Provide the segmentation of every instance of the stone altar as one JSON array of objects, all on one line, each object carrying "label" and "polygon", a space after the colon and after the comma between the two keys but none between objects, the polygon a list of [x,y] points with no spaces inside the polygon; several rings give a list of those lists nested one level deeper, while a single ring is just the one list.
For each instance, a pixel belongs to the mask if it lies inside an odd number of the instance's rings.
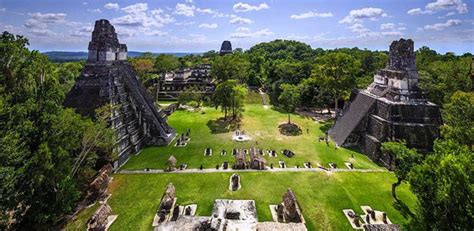
[{"label": "stone altar", "polygon": [[417,85],[418,79],[413,40],[400,39],[399,41],[395,41],[390,45],[389,60],[386,67],[376,72],[373,83],[365,90],[354,90],[351,96],[350,102],[346,104],[341,115],[337,119],[335,125],[329,130],[329,135],[338,146],[344,146],[357,145],[373,160],[380,163],[390,169],[394,167],[393,157],[384,155],[380,150],[381,143],[388,141],[396,141],[405,140],[408,147],[417,149],[421,151],[427,151],[431,150],[433,142],[439,135],[439,127],[442,123],[439,107],[428,101]]},{"label": "stone altar", "polygon": [[114,164],[114,168],[126,162],[131,154],[139,152],[144,145],[167,145],[175,136],[174,130],[167,124],[165,116],[161,109],[156,106],[152,98],[138,79],[127,59],[127,45],[119,43],[114,27],[106,19],[96,20],[89,47],[88,60],[74,86],[68,94],[64,103],[66,107],[75,108],[76,112],[84,116],[95,117],[95,110],[107,104],[111,104],[111,115],[108,122],[112,128],[116,131],[118,136],[115,150],[118,154],[118,160]]}]

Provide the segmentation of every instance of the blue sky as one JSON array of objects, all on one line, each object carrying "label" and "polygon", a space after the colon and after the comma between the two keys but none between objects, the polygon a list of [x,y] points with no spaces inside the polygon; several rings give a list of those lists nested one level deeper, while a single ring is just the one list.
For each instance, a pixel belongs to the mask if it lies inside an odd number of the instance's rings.
[{"label": "blue sky", "polygon": [[160,52],[200,52],[219,49],[222,40],[230,40],[234,48],[238,47],[246,49],[259,42],[270,41],[278,38],[298,40],[309,44],[314,48],[355,47],[382,50],[387,50],[390,42],[402,37],[414,39],[416,48],[425,45],[442,53],[451,51],[459,54],[466,52],[474,53],[474,16],[472,10],[474,1],[460,0],[292,0],[240,0],[236,1],[218,0],[155,0],[151,1],[71,0],[0,0],[0,30],[24,35],[29,38],[31,48],[43,51],[61,50],[66,51],[86,51],[94,21],[102,18],[109,19],[115,27],[121,42],[127,44],[130,50]]}]

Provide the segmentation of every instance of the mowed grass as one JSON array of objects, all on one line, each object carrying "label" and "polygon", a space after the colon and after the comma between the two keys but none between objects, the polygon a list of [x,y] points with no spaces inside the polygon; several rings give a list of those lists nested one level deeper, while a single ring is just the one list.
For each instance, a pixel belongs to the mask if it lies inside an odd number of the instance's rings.
[{"label": "mowed grass", "polygon": [[[149,168],[154,169],[166,169],[166,162],[170,155],[174,155],[179,164],[186,163],[189,168],[198,168],[202,165],[206,168],[214,168],[226,161],[232,164],[235,158],[231,155],[232,148],[247,148],[256,147],[264,150],[273,149],[278,152],[278,157],[271,157],[264,155],[269,165],[278,166],[278,161],[285,161],[288,167],[303,166],[303,162],[311,162],[315,167],[317,162],[327,166],[329,162],[334,162],[341,168],[345,168],[344,162],[351,161],[357,169],[373,169],[380,168],[365,156],[356,151],[343,148],[336,149],[332,142],[327,146],[325,142],[318,142],[316,138],[324,136],[322,127],[328,125],[318,123],[310,118],[292,114],[290,119],[302,128],[304,134],[297,136],[286,136],[279,133],[278,124],[287,122],[287,114],[270,108],[264,108],[257,99],[246,104],[241,123],[241,129],[253,139],[246,142],[237,142],[232,140],[232,132],[216,125],[215,121],[224,116],[220,110],[204,106],[198,113],[179,109],[168,118],[168,123],[180,134],[185,132],[189,127],[191,140],[186,147],[174,147],[175,141],[164,147],[148,147],[143,149],[140,154],[134,156],[121,168],[127,170],[133,170]],[[292,150],[296,154],[293,158],[289,158],[280,153],[284,149]],[[206,147],[213,148],[213,155],[208,157],[203,155]],[[223,149],[227,151],[227,156],[221,156],[220,153]]]},{"label": "mowed grass", "polygon": [[[392,182],[396,181],[392,173],[386,172],[373,172],[369,173],[353,172],[342,172],[330,174],[322,172],[283,172],[277,173],[261,172],[240,173],[242,188],[234,193],[228,190],[229,177],[233,173],[181,174],[115,174],[113,182],[109,185],[109,191],[112,195],[108,202],[118,217],[110,230],[151,230],[152,221],[164,189],[168,183],[172,183],[176,186],[177,203],[183,205],[198,203],[197,215],[210,216],[214,199],[251,199],[256,201],[258,221],[271,221],[271,215],[268,205],[280,203],[287,188],[292,188],[296,195],[303,212],[308,230],[351,230],[350,224],[342,213],[343,209],[353,209],[357,214],[362,214],[360,205],[369,205],[374,209],[386,212],[392,223],[403,225],[408,221],[394,206],[390,191]],[[397,190],[397,196],[413,211],[416,200],[406,184],[402,184]],[[67,226],[65,230],[84,230],[87,218],[81,214],[79,218]],[[92,208],[82,212],[88,214],[96,208]]]}]

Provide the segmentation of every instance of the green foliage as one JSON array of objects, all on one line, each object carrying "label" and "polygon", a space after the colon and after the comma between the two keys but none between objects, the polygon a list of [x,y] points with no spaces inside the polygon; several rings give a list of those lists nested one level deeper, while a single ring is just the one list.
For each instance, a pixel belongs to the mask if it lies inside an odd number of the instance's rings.
[{"label": "green foliage", "polygon": [[290,113],[293,113],[295,110],[300,104],[300,90],[297,86],[289,84],[282,84],[280,87],[282,91],[279,97],[279,101],[281,106],[288,114],[288,124],[290,124],[291,123],[290,118]]},{"label": "green foliage", "polygon": [[220,82],[232,79],[237,80],[241,83],[245,83],[247,82],[249,67],[249,62],[245,55],[240,53],[233,53],[235,54],[230,54],[222,56],[215,57],[212,63],[211,76],[213,78]]},{"label": "green foliage", "polygon": [[181,64],[178,58],[172,55],[165,54],[161,54],[157,56],[154,63],[155,72],[158,73],[162,73],[174,70],[180,67],[182,65]]},{"label": "green foliage", "polygon": [[[36,51],[29,51],[26,46],[28,43],[26,39],[4,32],[1,37],[0,51],[0,160],[0,211],[5,212],[9,216],[0,216],[0,230],[13,220],[16,220],[16,228],[35,227],[39,229],[50,228],[63,214],[71,212],[80,196],[82,186],[87,183],[94,174],[94,170],[101,153],[105,156],[111,154],[111,142],[101,145],[96,142],[107,138],[100,136],[96,138],[91,146],[91,151],[77,167],[78,174],[73,175],[73,166],[84,147],[84,140],[87,134],[95,130],[106,131],[105,124],[93,122],[89,119],[83,119],[70,109],[63,109],[62,104],[66,91],[70,88],[71,82],[78,67],[77,64],[63,64],[59,66],[50,63],[45,56]],[[70,66],[70,72],[65,71]]]},{"label": "green foliage", "polygon": [[216,108],[221,107],[222,111],[224,111],[224,118],[227,118],[227,112],[231,109],[233,118],[236,118],[243,109],[246,93],[247,95],[247,89],[242,85],[238,84],[237,80],[230,79],[232,80],[227,80],[221,83],[217,86],[215,91],[211,97],[211,101],[212,105]]},{"label": "green foliage", "polygon": [[421,157],[415,149],[410,149],[405,146],[405,143],[395,142],[384,142],[381,147],[381,151],[386,155],[390,156],[394,163],[393,170],[397,178],[397,182],[392,185],[392,194],[394,198],[398,200],[396,193],[396,189],[402,182],[407,180],[408,175],[413,167],[420,161]]},{"label": "green foliage", "polygon": [[434,153],[428,156],[424,162],[420,165],[415,167],[409,176],[409,181],[411,185],[411,189],[418,199],[419,203],[416,224],[418,230],[474,230],[474,206],[473,202],[474,194],[474,153],[464,146],[461,146],[455,142],[449,141],[436,141],[434,147]]},{"label": "green foliage", "polygon": [[458,91],[453,94],[450,99],[450,102],[445,105],[445,109],[443,111],[443,119],[445,124],[441,128],[442,134],[445,139],[450,139],[455,141],[460,144],[468,146],[472,150],[474,147],[474,92],[464,92]]},{"label": "green foliage", "polygon": [[335,107],[338,108],[338,103],[339,99],[347,99],[349,96],[351,91],[356,85],[356,80],[355,75],[360,71],[361,67],[360,61],[355,59],[349,55],[344,53],[337,52],[335,53],[330,53],[317,58],[316,61],[316,65],[314,75],[318,78],[320,82],[320,86],[325,89],[325,91],[334,97]]},{"label": "green foliage", "polygon": [[203,93],[200,93],[198,88],[193,86],[187,88],[178,95],[177,99],[180,104],[188,104],[189,106],[193,106],[189,103],[192,102],[194,103],[192,104],[196,106],[194,107],[200,107],[202,101],[204,96]]}]

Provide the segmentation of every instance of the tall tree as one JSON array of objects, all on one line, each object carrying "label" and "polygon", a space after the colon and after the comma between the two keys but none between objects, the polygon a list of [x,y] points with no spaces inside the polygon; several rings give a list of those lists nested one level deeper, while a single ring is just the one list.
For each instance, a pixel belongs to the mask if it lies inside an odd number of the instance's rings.
[{"label": "tall tree", "polygon": [[316,59],[316,67],[314,73],[317,77],[321,79],[322,87],[327,88],[329,93],[330,91],[334,97],[335,109],[338,110],[338,101],[341,99],[347,99],[350,94],[351,90],[356,86],[356,80],[355,76],[360,70],[361,64],[359,60],[356,60],[348,54],[336,52],[337,53],[332,53],[326,54]]},{"label": "tall tree", "polygon": [[416,223],[417,227],[412,228],[415,230],[474,230],[474,205],[473,201],[474,195],[474,153],[465,146],[459,145],[457,142],[449,141],[436,141],[434,145],[434,153],[430,155],[424,160],[422,164],[415,166],[409,176],[409,181],[412,191],[417,197],[419,203]]},{"label": "tall tree", "polygon": [[445,105],[445,109],[443,111],[443,116],[444,124],[441,129],[443,137],[447,139],[452,139],[460,144],[468,146],[472,151],[474,148],[474,92],[464,92],[458,91],[452,95],[450,99],[450,102]]},{"label": "tall tree", "polygon": [[288,114],[288,124],[291,124],[290,115],[290,114],[294,112],[296,108],[300,105],[300,99],[301,95],[300,94],[300,90],[298,86],[290,84],[283,84],[279,87],[282,89],[281,95],[280,93],[279,100],[280,104],[283,108]]},{"label": "tall tree", "polygon": [[224,111],[224,118],[227,119],[227,114],[230,109],[234,119],[242,109],[247,91],[247,89],[242,85],[238,84],[237,80],[232,80],[227,80],[217,85],[216,89],[211,97],[211,101],[212,105],[216,107],[216,108],[221,107],[222,111]]},{"label": "tall tree", "polygon": [[232,79],[236,80],[243,84],[247,82],[248,77],[248,73],[250,64],[245,55],[240,53],[235,53],[237,54],[232,54],[221,56],[216,57],[212,63],[211,76],[221,82]]},{"label": "tall tree", "polygon": [[404,181],[406,181],[411,170],[421,159],[421,157],[415,149],[410,149],[405,146],[405,143],[395,142],[384,142],[381,147],[381,151],[386,155],[389,155],[393,161],[393,169],[398,181],[392,184],[392,196],[397,200],[396,192],[396,188]]}]

